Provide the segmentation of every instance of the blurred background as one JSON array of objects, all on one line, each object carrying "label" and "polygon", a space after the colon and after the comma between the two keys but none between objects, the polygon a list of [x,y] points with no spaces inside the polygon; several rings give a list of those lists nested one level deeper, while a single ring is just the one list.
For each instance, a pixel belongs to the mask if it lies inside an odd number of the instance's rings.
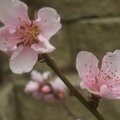
[{"label": "blurred background", "polygon": [[[34,13],[39,9],[43,7],[52,7],[56,9],[61,16],[62,28],[51,40],[51,43],[56,47],[56,51],[54,51],[51,55],[58,65],[70,80],[70,82],[74,85],[80,90],[79,85],[79,77],[78,77],[75,65],[76,55],[79,51],[83,50],[87,50],[93,52],[100,60],[107,51],[113,51],[120,48],[120,0],[23,0],[29,7],[29,13],[32,19],[34,17]],[[62,106],[57,102],[47,103],[43,101],[39,101],[24,93],[24,86],[26,82],[30,79],[29,74],[17,75],[13,74],[9,69],[8,60],[7,56],[4,53],[0,52],[0,120],[57,120],[55,119],[64,120],[72,120]],[[120,100],[101,100],[98,108],[101,114],[105,115],[106,120],[118,120],[120,116]],[[96,120],[96,118],[79,102],[76,98],[67,96],[64,100],[76,116],[83,118],[83,120]],[[50,69],[44,64],[37,63],[35,66],[35,69],[42,71]],[[79,91],[86,97],[88,96],[87,92]]]}]

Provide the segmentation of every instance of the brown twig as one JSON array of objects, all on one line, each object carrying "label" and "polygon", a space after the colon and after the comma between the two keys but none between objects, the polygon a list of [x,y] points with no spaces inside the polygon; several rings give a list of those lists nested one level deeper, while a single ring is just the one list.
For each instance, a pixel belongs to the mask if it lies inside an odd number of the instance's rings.
[{"label": "brown twig", "polygon": [[74,95],[87,109],[99,120],[105,120],[103,116],[96,110],[98,109],[96,109],[90,104],[86,101],[86,100],[75,88],[64,75],[57,66],[55,62],[54,63],[53,59],[50,58],[47,54],[43,54],[42,56],[45,60],[45,61],[49,67],[51,67],[54,71],[61,79],[68,88],[69,88],[71,95]]}]

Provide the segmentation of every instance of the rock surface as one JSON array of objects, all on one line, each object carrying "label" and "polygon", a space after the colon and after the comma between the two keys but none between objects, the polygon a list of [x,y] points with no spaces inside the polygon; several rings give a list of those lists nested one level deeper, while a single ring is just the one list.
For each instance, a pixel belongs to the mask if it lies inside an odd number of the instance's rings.
[{"label": "rock surface", "polygon": [[13,86],[12,84],[8,84],[6,85],[2,85],[4,86],[0,87],[0,120],[17,120],[17,116],[16,111],[17,111],[16,107],[15,103],[16,104],[14,97]]}]

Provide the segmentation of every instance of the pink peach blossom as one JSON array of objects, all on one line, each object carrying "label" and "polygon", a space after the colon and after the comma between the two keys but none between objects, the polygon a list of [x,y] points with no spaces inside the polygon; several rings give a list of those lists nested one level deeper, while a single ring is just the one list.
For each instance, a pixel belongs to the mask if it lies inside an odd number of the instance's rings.
[{"label": "pink peach blossom", "polygon": [[51,76],[51,73],[48,71],[44,71],[46,72],[41,73],[35,70],[34,69],[31,73],[31,76],[32,80],[33,80],[40,83],[44,83],[46,81],[44,80],[48,80]]},{"label": "pink peach blossom", "polygon": [[120,50],[116,50],[116,51],[112,53],[113,52],[108,52],[103,58],[102,63],[101,61],[101,66],[99,69],[98,64],[99,62],[97,58],[91,53],[86,51],[82,51],[78,53],[76,61],[76,65],[79,75],[81,79],[81,85],[80,83],[81,88],[86,89],[93,94],[97,95],[103,98],[110,99],[120,99]]},{"label": "pink peach blossom", "polygon": [[35,70],[34,69],[31,73],[31,77],[33,79],[27,83],[25,87],[25,90],[23,90],[27,93],[33,93],[38,91],[43,87],[45,83],[49,78],[51,74],[51,73],[47,71],[43,73],[38,72]]},{"label": "pink peach blossom", "polygon": [[58,99],[62,99],[66,94],[67,87],[65,85],[60,79],[61,78],[56,77],[58,78],[55,78],[55,80],[49,82],[48,80],[50,79],[50,72],[47,72],[49,71],[43,73],[43,74],[34,70],[34,71],[31,72],[31,76],[33,80],[28,82],[25,87],[25,90],[23,90],[27,93],[28,93],[32,94],[36,99],[40,99],[49,100],[47,101],[51,100],[55,100],[57,98],[55,97],[57,94],[58,98]]},{"label": "pink peach blossom", "polygon": [[[39,10],[38,10],[36,19],[34,20],[30,20],[28,16],[28,8],[26,4],[18,0],[1,0],[0,3],[0,20],[4,25],[0,30],[0,50],[9,54],[10,58],[10,69],[15,73],[22,74],[20,73],[28,72],[31,70],[37,61],[38,59],[38,54],[47,53],[51,52],[56,49],[50,44],[49,39],[61,28],[60,19],[59,15],[57,14],[56,10],[53,9],[48,7],[45,7]],[[13,50],[13,48],[17,48]]]}]

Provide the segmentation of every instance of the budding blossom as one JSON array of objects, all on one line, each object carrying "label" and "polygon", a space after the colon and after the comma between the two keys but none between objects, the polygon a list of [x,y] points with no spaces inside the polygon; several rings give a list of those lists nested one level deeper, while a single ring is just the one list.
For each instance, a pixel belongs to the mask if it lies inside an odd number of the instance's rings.
[{"label": "budding blossom", "polygon": [[32,80],[28,82],[28,83],[25,88],[25,92],[28,93],[32,93],[38,91],[42,86],[43,88],[44,83],[48,80],[51,75],[51,73],[47,71],[43,73],[38,72],[35,70],[34,69],[31,73],[31,76]]},{"label": "budding blossom", "polygon": [[57,77],[55,80],[49,82],[50,78],[50,74],[51,75],[49,72],[45,72],[42,74],[34,70],[33,72],[32,70],[31,76],[33,80],[29,81],[26,85],[25,90],[26,93],[28,93],[32,94],[35,98],[39,99],[50,100],[61,99],[65,96],[66,92],[66,87],[64,83],[60,80],[61,79]]},{"label": "budding blossom", "polygon": [[113,52],[108,52],[103,58],[101,63],[101,67],[99,69],[98,64],[99,62],[97,58],[91,53],[86,51],[82,51],[78,53],[76,61],[76,65],[79,75],[81,79],[81,85],[80,83],[81,88],[86,89],[93,94],[103,98],[110,99],[120,99],[120,50],[116,50],[116,51],[112,53]]},{"label": "budding blossom", "polygon": [[50,44],[49,39],[61,28],[60,19],[59,15],[57,14],[56,10],[53,9],[48,7],[45,7],[39,10],[38,11],[35,20],[30,20],[28,16],[28,8],[26,4],[18,0],[0,0],[0,21],[5,25],[1,28],[0,29],[0,50],[6,53],[10,56],[10,61],[9,66],[10,64],[10,69],[15,73],[21,74],[21,73],[25,72],[29,72],[33,67],[37,61],[38,59],[38,54],[49,53],[56,49]]}]

